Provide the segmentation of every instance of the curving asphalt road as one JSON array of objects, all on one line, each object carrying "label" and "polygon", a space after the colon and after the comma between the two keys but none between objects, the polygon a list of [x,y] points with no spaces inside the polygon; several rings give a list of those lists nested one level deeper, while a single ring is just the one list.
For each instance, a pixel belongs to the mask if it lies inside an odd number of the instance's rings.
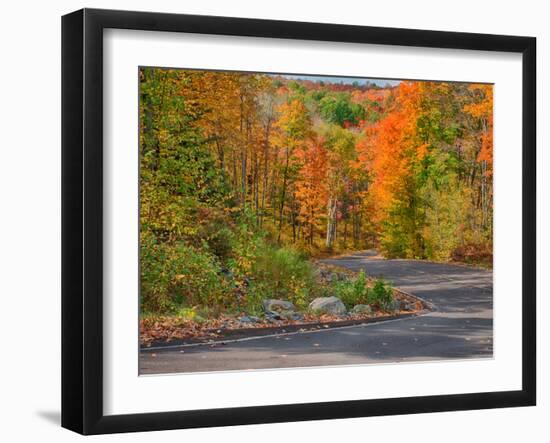
[{"label": "curving asphalt road", "polygon": [[327,260],[323,262],[357,270],[364,269],[368,275],[382,277],[390,281],[397,287],[431,302],[436,310],[421,316],[379,323],[303,333],[265,337],[212,346],[206,345],[140,352],[140,374],[149,374],[214,371],[377,363],[474,358],[491,358],[493,354],[493,327],[492,272],[470,267],[411,260],[384,260],[377,256],[375,251],[365,251],[346,256]]}]

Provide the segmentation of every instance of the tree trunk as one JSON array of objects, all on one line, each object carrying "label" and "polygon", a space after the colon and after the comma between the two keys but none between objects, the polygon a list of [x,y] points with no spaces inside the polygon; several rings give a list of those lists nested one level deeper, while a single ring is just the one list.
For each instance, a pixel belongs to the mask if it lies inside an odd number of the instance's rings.
[{"label": "tree trunk", "polygon": [[336,236],[336,219],[337,199],[334,197],[330,197],[328,205],[327,227],[326,242],[326,246],[328,249],[332,249]]},{"label": "tree trunk", "polygon": [[289,160],[290,152],[288,146],[286,149],[286,159],[284,171],[283,176],[283,180],[281,196],[281,200],[279,212],[279,224],[277,241],[280,242],[281,233],[283,221],[283,214],[286,196],[287,188],[287,179],[289,164]]},{"label": "tree trunk", "polygon": [[347,245],[347,231],[348,225],[348,221],[347,217],[344,221],[344,236],[343,240],[344,246],[345,248]]},{"label": "tree trunk", "polygon": [[268,185],[268,174],[269,152],[269,139],[270,133],[271,121],[267,122],[265,134],[263,160],[264,164],[263,171],[263,178],[262,191],[261,204],[260,227],[263,223],[263,218],[265,214],[265,209],[266,197]]}]

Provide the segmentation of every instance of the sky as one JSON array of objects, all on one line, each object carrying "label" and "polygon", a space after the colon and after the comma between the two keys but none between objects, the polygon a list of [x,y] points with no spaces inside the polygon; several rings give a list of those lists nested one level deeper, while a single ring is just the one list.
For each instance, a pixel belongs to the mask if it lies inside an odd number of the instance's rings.
[{"label": "sky", "polygon": [[368,80],[368,82],[373,83],[379,86],[384,86],[388,84],[394,86],[401,82],[398,80],[390,80],[386,79],[366,78],[325,76],[303,75],[291,75],[281,74],[281,76],[286,78],[299,80],[300,79],[304,80],[317,81],[323,81],[326,83],[339,83],[352,84],[353,82],[357,82],[360,84],[365,84]]}]

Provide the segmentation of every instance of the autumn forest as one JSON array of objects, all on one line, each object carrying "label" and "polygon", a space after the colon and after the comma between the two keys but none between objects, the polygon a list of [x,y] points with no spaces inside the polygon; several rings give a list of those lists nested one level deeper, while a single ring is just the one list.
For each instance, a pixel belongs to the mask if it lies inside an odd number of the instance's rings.
[{"label": "autumn forest", "polygon": [[144,312],[169,312],[201,305],[222,311],[244,306],[251,312],[261,298],[278,296],[303,306],[317,293],[310,264],[313,259],[349,251],[374,249],[385,258],[402,258],[481,263],[489,266],[492,259],[493,214],[493,85],[448,82],[333,79],[249,73],[153,68],[141,68],[139,105],[140,129],[140,228],[141,302]]}]

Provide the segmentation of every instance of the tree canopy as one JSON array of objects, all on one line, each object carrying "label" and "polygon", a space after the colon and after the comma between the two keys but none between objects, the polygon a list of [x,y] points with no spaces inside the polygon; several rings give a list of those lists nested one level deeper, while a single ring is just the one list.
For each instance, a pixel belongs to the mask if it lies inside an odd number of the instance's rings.
[{"label": "tree canopy", "polygon": [[493,86],[482,84],[402,81],[398,86],[383,88],[370,84],[336,84],[249,73],[140,68],[140,236],[144,303],[151,309],[162,309],[169,301],[170,286],[199,284],[206,293],[224,294],[224,279],[214,278],[224,272],[245,276],[259,261],[259,249],[289,248],[302,254],[313,255],[342,250],[376,248],[387,257],[420,258],[447,260],[462,256],[467,249],[492,251]]}]

